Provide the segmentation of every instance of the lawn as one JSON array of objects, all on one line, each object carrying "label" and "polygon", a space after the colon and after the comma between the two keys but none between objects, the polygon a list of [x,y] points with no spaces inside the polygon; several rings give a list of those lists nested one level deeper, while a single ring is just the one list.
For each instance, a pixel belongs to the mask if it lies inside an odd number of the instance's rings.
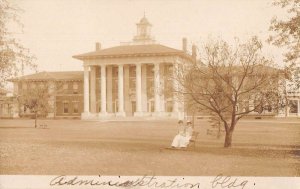
[{"label": "lawn", "polygon": [[0,120],[0,174],[44,174],[51,175],[64,174],[73,175],[77,174],[94,175],[167,175],[213,176],[218,174],[250,176],[300,176],[300,119],[268,119],[266,120],[243,120],[238,124],[233,136],[233,147],[229,149],[222,148],[224,138],[218,139],[205,133],[210,124],[205,120],[198,120],[195,124],[195,130],[200,132],[195,149],[183,150],[170,150],[166,149],[170,144],[177,131],[177,121],[167,120],[129,121],[105,121],[57,120],[41,120],[40,122],[48,125],[48,129],[34,129],[34,120]]}]

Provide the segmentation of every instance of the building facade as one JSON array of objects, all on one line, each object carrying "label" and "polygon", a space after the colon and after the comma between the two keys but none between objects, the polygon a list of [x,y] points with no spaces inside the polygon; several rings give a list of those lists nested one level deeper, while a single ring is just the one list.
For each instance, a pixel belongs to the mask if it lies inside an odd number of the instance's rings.
[{"label": "building facade", "polygon": [[284,116],[287,117],[300,117],[300,92],[290,92],[292,93],[288,93],[288,104],[287,109],[285,109],[286,112]]},{"label": "building facade", "polygon": [[132,42],[124,43],[119,46],[105,49],[101,49],[101,44],[97,42],[95,51],[73,56],[75,58],[83,61],[84,73],[84,111],[81,115],[82,119],[93,119],[111,117],[121,117],[132,116],[141,117],[145,116],[164,117],[182,117],[184,112],[183,103],[179,103],[174,93],[169,93],[166,91],[167,85],[172,85],[176,87],[176,82],[169,81],[167,75],[175,74],[178,66],[183,64],[187,61],[192,61],[193,57],[187,53],[186,40],[183,41],[183,49],[179,50],[155,43],[151,35],[151,25],[144,16],[137,25],[137,33]]},{"label": "building facade", "polygon": [[3,89],[0,88],[0,118],[12,118],[14,114],[13,108],[14,106],[14,98],[11,92],[7,90]]},{"label": "building facade", "polygon": [[39,89],[41,93],[44,92],[48,93],[46,101],[50,104],[46,115],[41,115],[49,118],[72,117],[80,117],[80,115],[83,110],[83,71],[70,71],[68,72],[41,72],[34,74],[24,76],[10,80],[14,83],[14,94],[16,100],[14,105],[15,113],[15,117],[29,117],[34,116],[34,112],[28,108],[17,100],[23,96],[21,95],[29,95],[34,93],[32,91]]},{"label": "building facade", "polygon": [[[296,85],[297,83],[289,81],[285,81],[287,82],[284,82],[285,88],[284,86],[285,91],[284,92],[286,96],[287,106],[286,106],[280,110],[278,116],[281,117],[300,117],[300,87],[299,89]],[[300,69],[299,67],[298,69]],[[298,73],[300,73],[299,71]]]},{"label": "building facade", "polygon": [[[192,114],[185,103],[186,98],[173,91],[179,91],[179,82],[174,79],[179,72],[179,68],[186,63],[191,63],[196,61],[196,49],[194,45],[192,48],[192,54],[187,53],[187,42],[185,38],[182,41],[182,49],[180,50],[157,44],[151,35],[151,25],[145,16],[137,24],[137,34],[131,42],[123,43],[119,46],[103,49],[101,48],[101,44],[97,43],[94,51],[73,56],[74,58],[83,61],[84,71],[62,72],[42,72],[24,76],[10,80],[14,83],[14,97],[3,96],[1,92],[0,105],[0,117],[26,117],[34,115],[32,111],[18,102],[19,97],[41,86],[47,86],[47,90],[49,94],[48,102],[52,107],[45,116],[49,118],[61,118],[102,119],[118,117],[158,117],[182,119]],[[261,112],[253,112],[248,116],[261,116],[300,117],[300,92],[290,91],[287,94],[288,106],[280,110],[266,109]],[[250,102],[246,108],[251,108]]]}]

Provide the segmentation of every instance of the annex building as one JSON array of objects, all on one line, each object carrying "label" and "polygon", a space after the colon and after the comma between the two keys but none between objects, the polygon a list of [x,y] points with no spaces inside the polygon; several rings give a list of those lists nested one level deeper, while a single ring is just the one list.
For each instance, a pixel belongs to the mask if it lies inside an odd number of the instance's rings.
[{"label": "annex building", "polygon": [[13,117],[13,113],[14,113],[13,109],[15,102],[14,103],[14,98],[12,92],[4,89],[0,88],[0,118],[9,118]]},{"label": "annex building", "polygon": [[[40,90],[40,93],[47,93],[47,97],[44,101],[48,101],[49,105],[48,112],[44,115],[38,115],[43,117],[52,118],[62,118],[66,117],[71,118],[79,118],[83,109],[83,71],[62,71],[60,72],[41,72],[33,74],[22,76],[11,80],[14,85],[14,101],[15,103],[13,109],[14,113],[11,115],[14,117],[30,117],[34,116],[33,110],[25,106],[20,102],[19,98],[23,95],[29,95],[39,90]],[[44,87],[43,91],[40,89]]]}]

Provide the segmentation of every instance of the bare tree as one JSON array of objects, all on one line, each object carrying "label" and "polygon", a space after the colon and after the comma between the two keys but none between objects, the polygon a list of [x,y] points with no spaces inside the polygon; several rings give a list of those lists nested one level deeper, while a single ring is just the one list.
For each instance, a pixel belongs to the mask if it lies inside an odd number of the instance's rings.
[{"label": "bare tree", "polygon": [[226,134],[224,143],[224,147],[231,147],[233,133],[238,121],[246,115],[256,111],[260,112],[266,109],[277,109],[279,106],[280,93],[278,89],[279,76],[281,76],[278,69],[275,68],[272,61],[265,58],[261,53],[262,44],[256,37],[243,44],[236,40],[235,46],[231,46],[223,40],[215,41],[211,41],[204,45],[203,49],[200,53],[200,61],[188,61],[184,64],[179,66],[175,79],[180,86],[177,92],[185,95],[185,100],[194,102],[200,111],[204,111],[220,119],[223,125]]},{"label": "bare tree", "polygon": [[44,117],[48,114],[46,113],[52,112],[54,107],[51,105],[50,101],[54,94],[55,89],[50,89],[50,87],[55,87],[46,84],[48,83],[44,82],[37,82],[35,83],[31,83],[31,84],[27,90],[22,90],[18,97],[18,101],[20,105],[34,113],[35,123],[35,128],[37,128],[37,121],[39,116]]},{"label": "bare tree", "polygon": [[36,65],[31,61],[35,58],[28,52],[30,51],[26,48],[14,37],[13,32],[8,29],[8,24],[13,24],[17,25],[22,29],[23,26],[19,18],[18,14],[21,10],[16,7],[11,5],[11,3],[7,0],[0,0],[0,87],[3,87],[5,85],[8,78],[15,77],[19,75],[23,71],[24,67],[36,68]]}]

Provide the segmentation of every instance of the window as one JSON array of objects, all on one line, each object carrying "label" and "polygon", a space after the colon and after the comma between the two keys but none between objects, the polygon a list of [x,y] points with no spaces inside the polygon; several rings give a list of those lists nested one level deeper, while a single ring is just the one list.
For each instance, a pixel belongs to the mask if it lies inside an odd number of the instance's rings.
[{"label": "window", "polygon": [[63,90],[67,90],[68,89],[68,85],[69,84],[65,83],[63,85]]},{"label": "window", "polygon": [[3,107],[3,113],[4,115],[8,114],[8,109],[9,105],[7,104],[3,104],[2,109]]},{"label": "window", "polygon": [[24,91],[25,90],[27,89],[27,83],[22,83],[22,87]]},{"label": "window", "polygon": [[118,112],[118,100],[115,100],[113,103],[113,112]]},{"label": "window", "polygon": [[7,114],[10,115],[12,114],[12,109],[13,111],[12,107],[13,108],[12,104],[9,104],[8,102],[7,107]]},{"label": "window", "polygon": [[73,105],[73,113],[79,113],[79,102],[74,102]]},{"label": "window", "polygon": [[269,113],[273,112],[272,106],[270,105],[267,106],[267,110]]},{"label": "window", "polygon": [[39,82],[39,86],[38,84],[39,88],[42,88],[40,89],[44,88],[45,85],[42,81],[40,84]]},{"label": "window", "polygon": [[96,104],[98,111],[99,112],[101,112],[101,100],[98,100]]},{"label": "window", "polygon": [[78,84],[79,83],[75,82],[73,84],[73,92],[74,94],[78,94]]},{"label": "window", "polygon": [[35,89],[36,88],[36,84],[35,83],[31,83],[30,87],[31,85],[31,89]]},{"label": "window", "polygon": [[289,100],[289,113],[295,114],[298,113],[298,101],[296,100]]},{"label": "window", "polygon": [[130,88],[134,88],[135,90],[136,86],[136,80],[137,79],[133,78],[131,79],[130,80],[130,85],[129,83],[130,87]]},{"label": "window", "polygon": [[69,103],[67,102],[63,102],[63,113],[69,113]]},{"label": "window", "polygon": [[148,112],[154,112],[154,100],[149,100],[148,103]]},{"label": "window", "polygon": [[132,101],[132,112],[136,112],[136,101]]},{"label": "window", "polygon": [[173,106],[173,102],[171,101],[167,101],[165,105],[166,107],[165,108],[167,112],[172,112]]},{"label": "window", "polygon": [[142,36],[146,36],[146,29],[147,28],[143,27],[141,29],[141,34]]}]

